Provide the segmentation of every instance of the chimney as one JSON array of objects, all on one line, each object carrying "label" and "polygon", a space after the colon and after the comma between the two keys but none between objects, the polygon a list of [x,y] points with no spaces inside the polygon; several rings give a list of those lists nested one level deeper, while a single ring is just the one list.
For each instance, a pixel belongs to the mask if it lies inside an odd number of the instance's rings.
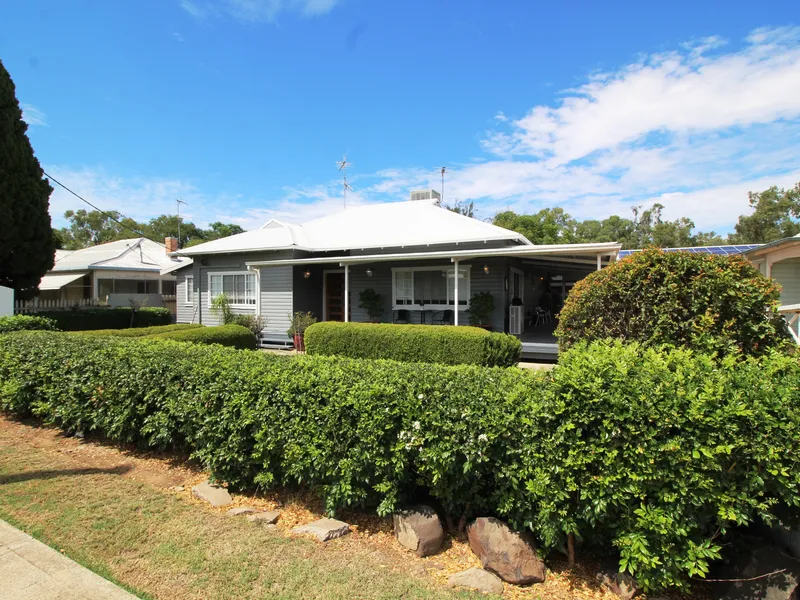
[{"label": "chimney", "polygon": [[166,237],[164,241],[166,248],[166,253],[169,254],[178,250],[178,239],[173,237]]}]

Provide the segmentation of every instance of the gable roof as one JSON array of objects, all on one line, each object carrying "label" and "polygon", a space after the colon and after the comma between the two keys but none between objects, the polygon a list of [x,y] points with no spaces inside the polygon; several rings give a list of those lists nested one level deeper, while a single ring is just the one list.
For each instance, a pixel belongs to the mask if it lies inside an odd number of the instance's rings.
[{"label": "gable roof", "polygon": [[180,251],[180,255],[189,256],[206,254],[294,249],[319,252],[324,251],[421,246],[474,242],[509,241],[527,245],[532,243],[519,233],[459,214],[438,206],[432,201],[406,201],[351,207],[332,215],[309,221],[299,225],[272,219],[259,229],[197,245]]},{"label": "gable roof", "polygon": [[175,259],[167,255],[165,246],[145,238],[133,238],[110,242],[70,252],[56,251],[56,263],[50,272],[81,271],[96,269],[130,270],[159,272],[163,269],[178,263],[183,263],[187,259]]}]

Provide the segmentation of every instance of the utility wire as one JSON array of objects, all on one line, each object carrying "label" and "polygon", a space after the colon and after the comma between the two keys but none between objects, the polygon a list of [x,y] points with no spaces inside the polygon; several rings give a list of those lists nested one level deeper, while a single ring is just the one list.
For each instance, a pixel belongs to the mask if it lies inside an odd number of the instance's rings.
[{"label": "utility wire", "polygon": [[69,188],[47,173],[42,171],[45,176],[70,193],[105,216],[109,218],[124,228],[137,234],[137,236],[149,239],[143,232],[136,230],[122,222],[111,214],[101,209],[90,202]]}]

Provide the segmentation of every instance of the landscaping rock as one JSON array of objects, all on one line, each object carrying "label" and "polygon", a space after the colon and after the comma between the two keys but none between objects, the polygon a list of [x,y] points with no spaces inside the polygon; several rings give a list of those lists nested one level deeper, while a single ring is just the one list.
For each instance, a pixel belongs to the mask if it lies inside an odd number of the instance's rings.
[{"label": "landscaping rock", "polygon": [[221,487],[213,486],[207,481],[206,481],[192,488],[192,492],[193,496],[201,500],[208,502],[215,507],[221,507],[231,504],[233,500],[227,490]]},{"label": "landscaping rock", "polygon": [[451,587],[464,587],[474,589],[485,593],[502,594],[504,590],[504,585],[501,579],[496,575],[488,571],[474,567],[465,571],[457,573],[449,577],[448,584]]},{"label": "landscaping rock", "polygon": [[262,524],[273,524],[279,519],[280,513],[276,511],[266,511],[262,512],[256,512],[247,516],[246,519],[251,522]]},{"label": "landscaping rock", "polygon": [[251,507],[234,507],[236,508],[229,509],[226,513],[232,516],[246,515],[258,512],[258,509]]},{"label": "landscaping rock", "polygon": [[470,548],[479,557],[484,568],[497,574],[506,582],[521,585],[544,582],[545,578],[545,565],[537,556],[536,549],[530,534],[515,532],[505,523],[495,518],[478,518],[468,526],[468,535]]},{"label": "landscaping rock", "polygon": [[597,580],[604,586],[612,592],[624,600],[630,600],[640,594],[641,590],[634,579],[630,574],[619,572],[614,569],[604,569],[596,574]]},{"label": "landscaping rock", "polygon": [[323,518],[303,526],[295,527],[292,532],[302,534],[311,534],[317,537],[318,540],[324,542],[343,536],[350,532],[350,528],[348,524],[344,522],[335,519]]},{"label": "landscaping rock", "polygon": [[[708,584],[714,598],[720,600],[797,600],[800,596],[800,563],[781,552],[780,548],[772,546],[756,546],[742,552],[726,566],[714,573],[713,577],[721,579],[752,579],[748,581],[737,581],[712,583]],[[766,577],[758,577],[770,573],[775,573]]]},{"label": "landscaping rock", "polygon": [[417,556],[422,557],[434,554],[440,550],[444,539],[444,532],[437,513],[431,508],[423,505],[419,505],[396,512],[393,516],[393,522],[395,536],[401,545],[415,552]]}]

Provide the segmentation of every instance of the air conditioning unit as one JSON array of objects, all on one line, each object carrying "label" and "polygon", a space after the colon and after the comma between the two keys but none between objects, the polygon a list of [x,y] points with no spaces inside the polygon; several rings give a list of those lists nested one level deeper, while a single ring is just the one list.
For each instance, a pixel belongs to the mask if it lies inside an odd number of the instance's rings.
[{"label": "air conditioning unit", "polygon": [[523,333],[524,325],[524,306],[509,306],[509,333],[513,335],[520,335]]},{"label": "air conditioning unit", "polygon": [[440,200],[441,198],[440,193],[432,189],[425,190],[416,190],[412,191],[410,199],[413,201],[430,200]]}]

